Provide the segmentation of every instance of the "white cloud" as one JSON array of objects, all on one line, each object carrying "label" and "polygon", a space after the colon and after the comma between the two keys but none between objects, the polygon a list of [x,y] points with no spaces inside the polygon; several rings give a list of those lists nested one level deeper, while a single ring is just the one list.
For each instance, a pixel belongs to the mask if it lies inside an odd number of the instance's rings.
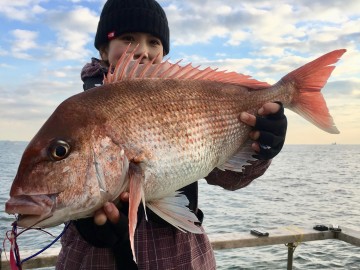
[{"label": "white cloud", "polygon": [[56,29],[60,30],[63,28],[77,32],[96,33],[97,24],[99,19],[98,14],[86,7],[78,6],[68,12],[60,11],[56,11],[54,10],[49,13],[46,20],[50,25]]},{"label": "white cloud", "polygon": [[357,89],[352,91],[352,93],[355,97],[360,98],[360,88]]},{"label": "white cloud", "polygon": [[80,79],[80,66],[67,66],[59,69],[43,69],[27,79],[23,78],[21,82],[10,90],[5,84],[0,89],[0,111],[1,119],[3,119],[14,121],[20,120],[25,122],[34,121],[44,121],[58,105],[60,101],[64,100],[68,97],[82,91],[82,83]]},{"label": "white cloud", "polygon": [[0,63],[0,67],[5,68],[11,69],[15,69],[15,67],[11,65],[4,63]]},{"label": "white cloud", "polygon": [[42,2],[46,2],[46,0],[2,0],[1,3],[2,6],[0,10],[0,14],[2,14],[6,17],[11,20],[26,21],[30,21],[38,15],[44,13],[46,10],[40,5]]},{"label": "white cloud", "polygon": [[69,2],[74,3],[78,3],[76,4],[81,3],[88,3],[97,2],[101,2],[103,3],[107,0],[66,0]]},{"label": "white cloud", "polygon": [[260,47],[257,52],[258,52],[258,54],[264,57],[281,57],[285,55],[285,49],[277,46],[262,46],[264,47]]},{"label": "white cloud", "polygon": [[0,48],[0,56],[3,56],[8,55],[8,52],[4,49],[1,47]]},{"label": "white cloud", "polygon": [[236,46],[240,45],[241,42],[247,40],[251,35],[251,34],[245,31],[244,31],[238,30],[240,31],[235,31],[231,34],[229,40],[225,43],[232,46]]},{"label": "white cloud", "polygon": [[37,32],[19,29],[16,29],[11,32],[14,38],[12,42],[11,49],[13,56],[16,58],[30,59],[33,57],[27,52],[32,49],[36,49],[38,46],[36,42],[36,38],[38,37],[38,33]]},{"label": "white cloud", "polygon": [[57,40],[55,45],[51,43],[48,47],[48,54],[49,56],[58,60],[83,60],[89,57],[92,52],[87,49],[86,46],[93,41],[93,35],[96,31],[98,20],[98,15],[89,9],[84,7],[76,7],[75,9],[64,14],[64,11],[50,11],[46,20],[49,24],[50,27],[56,31]]},{"label": "white cloud", "polygon": [[347,47],[354,41],[350,36],[359,35],[359,18],[355,19],[354,15],[359,16],[360,4],[355,1],[348,1],[345,5],[336,1],[296,1],[296,3],[292,1],[240,1],[225,0],[220,3],[214,0],[205,1],[161,1],[172,4],[165,6],[169,21],[173,45],[179,46],[184,45],[186,46],[210,42],[217,37],[225,38],[224,44],[232,46],[238,46],[244,43],[251,45],[257,51],[259,46],[296,50],[303,52],[322,52],[335,49],[336,44],[342,44]]},{"label": "white cloud", "polygon": [[227,34],[228,30],[220,24],[214,24],[210,16],[203,16],[203,12],[198,14],[193,12],[193,10],[189,10],[189,8],[185,6],[179,6],[171,5],[165,8],[167,15],[169,19],[169,26],[171,30],[171,35],[173,38],[173,45],[190,45],[196,43],[204,43],[208,42],[214,37],[223,37]]},{"label": "white cloud", "polygon": [[[40,34],[36,31],[17,29],[10,31],[14,39],[9,42],[11,51],[14,57],[28,60],[35,59],[47,59],[63,61],[68,60],[79,60],[83,61],[91,56],[94,52],[87,49],[88,44],[92,42],[97,27],[98,19],[98,15],[93,11],[88,8],[78,6],[69,11],[61,10],[48,10],[44,18],[38,18],[43,26],[50,28],[57,38],[56,40],[49,39],[37,44],[36,39],[41,37],[43,41],[44,36],[49,34],[42,29]],[[23,1],[19,4],[23,8],[35,1]],[[0,56],[6,54],[6,50],[0,50]],[[34,50],[32,55],[29,50]]]}]

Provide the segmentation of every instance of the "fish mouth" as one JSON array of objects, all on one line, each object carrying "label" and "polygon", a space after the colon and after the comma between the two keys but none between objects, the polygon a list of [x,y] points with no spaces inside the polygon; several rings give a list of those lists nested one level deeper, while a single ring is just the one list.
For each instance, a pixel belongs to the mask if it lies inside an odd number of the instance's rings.
[{"label": "fish mouth", "polygon": [[21,227],[29,227],[36,226],[36,224],[52,216],[53,211],[55,210],[57,194],[43,195],[21,195],[12,197],[6,202],[5,207],[5,212],[9,214],[13,214],[17,215],[17,224]]}]

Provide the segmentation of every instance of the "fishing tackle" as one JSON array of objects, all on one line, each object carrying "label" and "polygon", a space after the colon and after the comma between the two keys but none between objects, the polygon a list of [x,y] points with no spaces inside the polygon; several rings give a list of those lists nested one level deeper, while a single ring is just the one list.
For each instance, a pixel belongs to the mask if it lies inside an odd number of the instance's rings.
[{"label": "fishing tackle", "polygon": [[62,232],[49,244],[34,254],[22,260],[21,261],[19,247],[17,243],[17,239],[21,234],[30,229],[32,229],[39,230],[48,234],[54,237],[52,234],[44,230],[36,228],[32,228],[30,227],[23,230],[19,233],[17,233],[17,221],[16,221],[12,223],[12,229],[6,232],[6,237],[3,242],[3,246],[6,258],[7,258],[6,254],[5,243],[6,239],[10,242],[10,259],[8,260],[10,264],[10,269],[13,270],[22,270],[22,264],[27,261],[35,257],[40,254],[47,249],[51,247],[54,243],[58,241],[67,229],[69,226],[71,222],[68,222],[65,226]]}]

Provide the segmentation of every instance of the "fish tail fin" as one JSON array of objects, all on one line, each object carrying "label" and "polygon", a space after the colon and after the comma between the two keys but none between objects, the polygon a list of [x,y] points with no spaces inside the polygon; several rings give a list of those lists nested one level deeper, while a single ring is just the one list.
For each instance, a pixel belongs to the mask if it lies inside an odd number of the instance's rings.
[{"label": "fish tail fin", "polygon": [[327,107],[324,97],[321,93],[321,89],[323,88],[335,67],[331,65],[337,62],[339,59],[346,51],[344,48],[339,50],[335,50],[320,57],[291,72],[281,79],[280,83],[290,83],[294,85],[296,89],[290,104],[283,104],[288,108],[294,111],[321,129],[329,133],[336,134],[340,133],[336,127]]}]

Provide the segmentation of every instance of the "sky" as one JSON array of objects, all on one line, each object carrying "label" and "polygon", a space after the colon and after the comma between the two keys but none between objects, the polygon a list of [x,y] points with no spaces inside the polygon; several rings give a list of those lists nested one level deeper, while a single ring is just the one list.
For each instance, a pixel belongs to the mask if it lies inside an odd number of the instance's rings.
[{"label": "sky", "polygon": [[[291,111],[285,110],[289,121],[286,144],[358,144],[360,138],[360,0],[341,1],[337,0],[293,0],[262,1],[254,0],[190,0],[158,0],[168,16],[171,40],[170,61],[175,62],[181,58],[184,65],[191,62],[204,68],[210,67],[251,75],[253,78],[273,84],[292,70],[332,50],[346,48],[347,52],[338,63],[327,84],[322,91],[335,122],[341,133],[337,135],[329,134],[317,128]],[[83,66],[93,57],[98,57],[98,53],[94,47],[93,42],[100,13],[105,0],[1,0],[0,23],[0,140],[30,140],[60,103],[67,98],[82,91],[80,72]]]}]

